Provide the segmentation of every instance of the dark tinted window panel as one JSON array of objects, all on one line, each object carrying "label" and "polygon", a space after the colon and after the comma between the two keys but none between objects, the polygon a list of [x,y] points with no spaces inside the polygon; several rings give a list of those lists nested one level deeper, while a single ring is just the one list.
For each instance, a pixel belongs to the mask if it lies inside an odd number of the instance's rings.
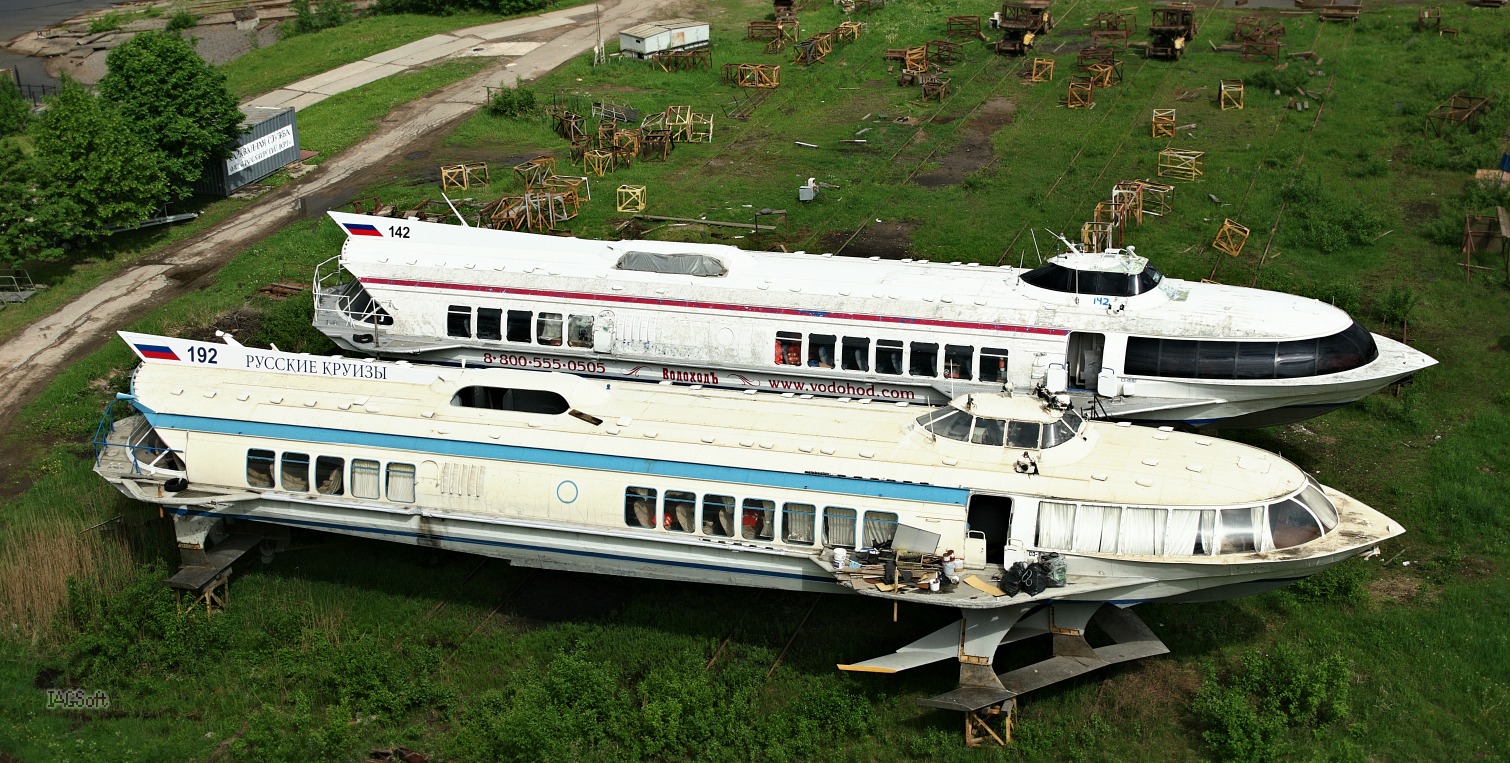
[{"label": "dark tinted window panel", "polygon": [[1161,339],[1159,363],[1159,375],[1168,377],[1195,378],[1197,374],[1197,355],[1199,342],[1194,341]]},{"label": "dark tinted window panel", "polygon": [[447,336],[471,338],[471,307],[449,306],[447,317]]},{"label": "dark tinted window panel", "polygon": [[1063,267],[1057,264],[1050,263],[1030,271],[1022,276],[1023,281],[1037,287],[1058,292],[1075,293],[1075,271]]},{"label": "dark tinted window panel", "polygon": [[1141,273],[1136,276],[1135,288],[1137,293],[1143,293],[1154,290],[1162,279],[1162,274],[1151,266],[1147,266]]},{"label": "dark tinted window panel", "polygon": [[493,308],[478,308],[477,315],[477,339],[499,340],[503,337],[501,333],[502,325],[502,310]]},{"label": "dark tinted window panel", "polygon": [[982,348],[980,364],[980,381],[1005,383],[1008,378],[1008,350],[997,348]]},{"label": "dark tinted window panel", "polygon": [[1109,296],[1131,296],[1136,293],[1136,276],[1118,272],[1080,272],[1079,277],[1079,293]]},{"label": "dark tinted window panel", "polygon": [[1237,346],[1237,359],[1235,379],[1273,379],[1275,371],[1276,342],[1239,342]]},{"label": "dark tinted window panel", "polygon": [[1200,341],[1198,345],[1198,377],[1206,379],[1232,379],[1236,355],[1236,343],[1221,341]]},{"label": "dark tinted window panel", "polygon": [[1318,340],[1317,363],[1317,374],[1337,373],[1360,367],[1372,361],[1377,355],[1377,349],[1370,334],[1355,322],[1344,332]]},{"label": "dark tinted window panel", "polygon": [[934,377],[938,375],[938,345],[933,343],[912,342],[911,347],[911,356],[909,372],[912,376]]},{"label": "dark tinted window panel", "polygon": [[1276,363],[1276,378],[1299,378],[1315,375],[1316,363],[1316,339],[1280,342],[1278,345]]},{"label": "dark tinted window panel", "polygon": [[859,338],[845,337],[842,342],[842,368],[846,370],[859,371],[869,371],[869,350],[870,340],[866,338]]},{"label": "dark tinted window panel", "polygon": [[529,311],[509,310],[507,314],[507,340],[513,342],[532,342],[531,329],[533,314]]},{"label": "dark tinted window panel", "polygon": [[1155,338],[1139,337],[1129,337],[1125,363],[1126,373],[1134,375],[1158,375],[1159,370],[1158,366],[1161,340]]},{"label": "dark tinted window panel", "polygon": [[877,340],[875,371],[882,374],[897,375],[902,374],[902,361],[903,355],[902,342],[894,340]]}]

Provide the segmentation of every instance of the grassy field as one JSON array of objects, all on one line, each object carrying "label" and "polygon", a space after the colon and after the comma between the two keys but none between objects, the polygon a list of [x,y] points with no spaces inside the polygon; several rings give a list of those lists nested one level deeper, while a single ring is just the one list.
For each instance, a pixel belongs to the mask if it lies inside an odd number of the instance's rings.
[{"label": "grassy field", "polygon": [[[723,117],[736,92],[711,72],[669,74],[624,62],[594,69],[583,59],[531,86],[543,99],[558,91],[653,111],[681,103],[716,116],[714,139],[594,180],[594,197],[570,227],[582,236],[611,237],[617,226],[610,189],[623,182],[648,186],[650,214],[750,223],[759,208],[787,209],[783,229],[752,242],[741,229],[659,226],[647,234],[760,246],[980,262],[1034,262],[1053,251],[1046,228],[1073,237],[1115,182],[1156,174],[1150,110],[1175,107],[1182,130],[1172,145],[1206,152],[1200,181],[1175,183],[1172,214],[1128,228],[1127,239],[1167,274],[1304,293],[1344,306],[1373,330],[1408,340],[1442,362],[1411,385],[1297,426],[1222,434],[1273,450],[1397,519],[1410,531],[1381,554],[1269,595],[1219,604],[1139,607],[1172,653],[1026,696],[1011,748],[961,749],[958,716],[916,707],[915,700],[954,686],[950,665],[895,676],[841,675],[832,666],[886,652],[942,624],[949,614],[911,606],[893,624],[889,607],[867,600],[535,572],[481,559],[303,532],[271,564],[239,567],[229,611],[182,617],[158,581],[175,561],[169,532],[152,508],[119,499],[88,471],[88,439],[107,395],[122,384],[131,356],[115,344],[69,368],[25,414],[24,441],[57,443],[32,465],[31,488],[7,502],[0,539],[0,688],[0,749],[21,760],[361,760],[366,749],[403,745],[455,760],[1496,760],[1510,756],[1510,734],[1500,721],[1510,700],[1510,584],[1506,582],[1510,407],[1506,283],[1499,271],[1479,271],[1465,284],[1458,246],[1464,212],[1491,213],[1507,194],[1471,184],[1473,170],[1498,164],[1510,109],[1494,104],[1477,124],[1428,138],[1424,115],[1454,92],[1487,95],[1510,91],[1505,16],[1458,6],[1447,13],[1459,37],[1414,33],[1415,8],[1369,8],[1357,25],[1321,26],[1311,17],[1284,17],[1288,50],[1316,52],[1284,68],[1211,51],[1249,10],[1203,9],[1201,35],[1179,63],[1124,56],[1124,82],[1095,94],[1094,110],[1059,107],[1094,5],[1066,2],[1037,52],[1058,62],[1054,83],[1021,83],[1022,63],[968,44],[944,103],[920,103],[917,89],[898,87],[881,52],[942,37],[944,16],[982,11],[962,2],[891,6],[865,17],[866,32],[805,70],[742,39],[743,20],[763,18],[768,6],[727,0],[687,10],[715,21],[715,62],[782,63],[782,86],[744,122]],[[341,235],[324,220],[299,222],[237,257],[209,287],[142,318],[133,329],[180,333],[240,325],[242,340],[313,352],[330,350],[307,330],[309,301],[255,298],[258,286],[305,272],[337,250]],[[486,159],[496,183],[474,194],[478,202],[519,190],[505,168],[540,153],[567,154],[546,122],[476,116],[414,159],[398,158],[369,191],[401,206],[437,196],[435,165]],[[108,691],[110,708],[84,712],[47,710],[45,687]],[[1224,217],[1253,229],[1242,257],[1216,254],[1209,245]],[[1219,110],[1219,79],[1245,79],[1246,109]],[[805,34],[837,25],[838,10],[826,5],[803,14]],[[809,176],[838,186],[799,206],[794,189]],[[1296,86],[1317,94],[1307,112],[1283,109]],[[1028,661],[1033,647],[1001,655],[997,663]]]}]

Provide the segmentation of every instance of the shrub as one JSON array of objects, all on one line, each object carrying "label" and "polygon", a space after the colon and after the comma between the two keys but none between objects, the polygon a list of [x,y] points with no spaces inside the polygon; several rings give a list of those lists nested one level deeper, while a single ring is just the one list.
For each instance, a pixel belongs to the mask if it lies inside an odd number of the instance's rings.
[{"label": "shrub", "polygon": [[124,24],[124,19],[121,14],[113,11],[96,17],[90,20],[87,31],[91,34],[97,34],[116,30],[121,28]]},{"label": "shrub", "polygon": [[486,107],[490,115],[506,118],[519,118],[532,114],[536,108],[536,99],[532,90],[522,87],[501,88],[494,92]]},{"label": "shrub", "polygon": [[194,672],[226,642],[226,617],[211,618],[198,608],[180,612],[173,592],[161,583],[166,573],[159,563],[142,568],[134,581],[120,592],[108,594],[86,584],[70,581],[68,588],[67,624],[78,628],[78,635],[69,646],[70,672],[74,678],[88,678],[107,683],[132,684],[160,671]]},{"label": "shrub", "polygon": [[1335,566],[1299,581],[1287,589],[1297,599],[1304,602],[1338,604],[1360,604],[1367,600],[1366,584],[1369,577],[1368,567],[1362,562],[1355,559]]},{"label": "shrub", "polygon": [[280,27],[280,33],[285,37],[309,33],[340,26],[356,17],[351,5],[341,0],[324,0],[316,7],[311,6],[310,0],[293,0],[290,6],[294,13],[294,18]]},{"label": "shrub", "polygon": [[179,10],[171,16],[165,29],[170,32],[184,30],[193,28],[197,25],[199,20],[197,16],[187,10]]},{"label": "shrub", "polygon": [[1331,723],[1345,721],[1350,714],[1349,699],[1350,672],[1345,660],[1337,654],[1318,659],[1291,646],[1279,645],[1270,655],[1255,651],[1243,656],[1237,669],[1222,677],[1212,665],[1207,665],[1205,677],[1191,707],[1205,729],[1202,736],[1219,760],[1259,763],[1284,757],[1290,746],[1286,742],[1292,729],[1319,729]]}]

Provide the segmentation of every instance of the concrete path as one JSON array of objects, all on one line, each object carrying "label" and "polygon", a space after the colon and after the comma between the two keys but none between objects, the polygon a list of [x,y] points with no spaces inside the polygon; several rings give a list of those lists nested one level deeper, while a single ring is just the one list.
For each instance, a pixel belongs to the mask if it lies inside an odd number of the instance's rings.
[{"label": "concrete path", "polygon": [[[315,171],[266,195],[213,228],[129,269],[71,302],[0,347],[0,417],[15,423],[17,413],[65,364],[113,339],[113,333],[154,306],[196,287],[200,279],[212,279],[220,266],[255,242],[305,214],[305,199],[329,198],[343,187],[364,182],[365,174],[436,130],[444,129],[474,111],[485,101],[487,87],[509,86],[545,74],[575,56],[591,51],[598,38],[593,6],[560,12],[565,20],[555,38],[506,65],[500,65],[393,111],[374,135],[318,167]],[[601,8],[604,29],[620,29],[663,16],[662,0],[619,0]]]},{"label": "concrete path", "polygon": [[595,24],[595,8],[583,5],[537,16],[472,27],[445,34],[437,34],[300,81],[252,99],[243,105],[257,107],[291,107],[298,110],[331,96],[410,69],[427,65],[445,58],[466,56],[523,57],[544,44],[536,39],[524,40],[514,39],[526,36],[538,38],[541,32],[566,27],[575,27],[585,22]]}]

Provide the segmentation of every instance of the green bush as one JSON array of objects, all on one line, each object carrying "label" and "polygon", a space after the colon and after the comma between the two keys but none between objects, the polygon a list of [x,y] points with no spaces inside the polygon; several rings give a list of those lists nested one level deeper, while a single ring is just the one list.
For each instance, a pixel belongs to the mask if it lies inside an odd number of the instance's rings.
[{"label": "green bush", "polygon": [[302,692],[294,692],[291,696],[293,707],[286,711],[266,704],[248,718],[247,730],[230,744],[237,759],[261,761],[265,763],[301,763],[314,760],[340,760],[348,754],[352,743],[353,731],[344,708],[334,708],[327,711],[323,720],[316,718],[306,695]]},{"label": "green bush", "polygon": [[0,138],[25,132],[32,118],[32,103],[21,94],[20,89],[9,76],[0,76]]},{"label": "green bush", "polygon": [[256,333],[246,340],[257,346],[276,346],[283,351],[324,355],[337,354],[339,350],[334,343],[311,324],[310,317],[313,313],[313,294],[305,292],[281,301],[262,300],[261,322]]},{"label": "green bush", "polygon": [[117,12],[111,11],[90,20],[87,31],[91,34],[97,34],[117,30],[121,28],[125,22],[123,16]]},{"label": "green bush", "polygon": [[324,0],[317,6],[311,6],[310,0],[293,0],[290,6],[294,13],[294,18],[281,26],[279,31],[285,38],[340,26],[354,19],[356,15],[351,5],[343,0]]},{"label": "green bush", "polygon": [[1297,599],[1304,602],[1334,604],[1359,604],[1367,601],[1367,584],[1370,574],[1365,563],[1355,558],[1300,581],[1286,589]]},{"label": "green bush", "polygon": [[199,18],[195,15],[187,10],[179,10],[171,16],[166,27],[166,31],[179,31],[194,28],[199,23]]},{"label": "green bush", "polygon": [[121,592],[107,593],[72,580],[68,581],[68,600],[64,615],[68,623],[79,632],[69,647],[69,671],[73,679],[88,679],[110,685],[137,685],[164,671],[191,673],[204,666],[226,642],[228,627],[225,617],[211,618],[200,608],[180,612],[174,593],[162,583],[166,572],[159,563],[142,568],[136,579]]},{"label": "green bush", "polygon": [[518,118],[532,115],[536,108],[536,99],[533,91],[523,87],[502,88],[495,91],[487,104],[486,108],[489,114],[504,118]]},{"label": "green bush", "polygon": [[1293,730],[1319,729],[1333,723],[1346,721],[1350,714],[1349,698],[1351,675],[1346,662],[1339,654],[1320,658],[1288,645],[1280,645],[1270,654],[1252,651],[1241,658],[1239,667],[1225,675],[1219,675],[1214,665],[1207,664],[1203,681],[1191,707],[1205,729],[1202,736],[1219,760],[1253,763],[1281,759],[1295,746],[1290,739]]}]

